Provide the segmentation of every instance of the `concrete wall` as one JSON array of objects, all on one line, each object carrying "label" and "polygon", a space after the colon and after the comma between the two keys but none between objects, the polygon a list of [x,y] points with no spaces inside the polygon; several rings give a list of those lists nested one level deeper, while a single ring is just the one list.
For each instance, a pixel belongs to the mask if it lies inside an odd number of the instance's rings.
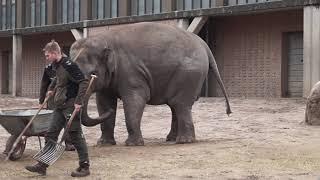
[{"label": "concrete wall", "polygon": [[282,56],[285,51],[282,47],[283,39],[283,33],[290,32],[303,31],[303,14],[302,10],[295,10],[284,12],[276,12],[268,14],[253,15],[218,18],[214,19],[215,33],[213,41],[215,48],[215,54],[222,77],[228,92],[230,96],[245,97],[281,97],[281,83]]}]

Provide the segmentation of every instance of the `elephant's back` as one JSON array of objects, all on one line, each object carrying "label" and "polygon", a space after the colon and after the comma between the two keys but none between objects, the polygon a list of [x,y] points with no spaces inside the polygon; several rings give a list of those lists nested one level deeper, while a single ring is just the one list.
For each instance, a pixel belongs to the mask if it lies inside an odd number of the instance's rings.
[{"label": "elephant's back", "polygon": [[177,27],[170,25],[163,24],[159,23],[147,22],[137,23],[124,26],[117,27],[110,30],[105,33],[106,37],[107,36],[118,45],[127,48],[138,49],[140,48],[153,50],[160,49],[163,51],[165,49],[174,51],[178,50],[184,52],[189,52],[200,47],[200,43],[197,37],[193,34]]}]

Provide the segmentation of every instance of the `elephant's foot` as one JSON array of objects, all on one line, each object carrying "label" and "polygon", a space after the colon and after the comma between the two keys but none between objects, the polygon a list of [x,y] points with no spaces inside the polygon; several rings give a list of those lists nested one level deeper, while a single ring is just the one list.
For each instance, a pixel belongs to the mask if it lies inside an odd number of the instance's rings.
[{"label": "elephant's foot", "polygon": [[196,141],[195,138],[196,137],[188,136],[177,136],[176,141],[177,144],[180,144],[193,143]]},{"label": "elephant's foot", "polygon": [[137,138],[133,138],[129,137],[125,142],[126,145],[129,146],[144,146],[144,141],[142,137]]},{"label": "elephant's foot", "polygon": [[107,146],[116,145],[116,141],[113,139],[106,138],[102,137],[100,137],[97,142],[97,145],[100,146]]},{"label": "elephant's foot", "polygon": [[169,133],[166,138],[167,143],[168,142],[172,142],[176,141],[177,135],[175,134]]}]

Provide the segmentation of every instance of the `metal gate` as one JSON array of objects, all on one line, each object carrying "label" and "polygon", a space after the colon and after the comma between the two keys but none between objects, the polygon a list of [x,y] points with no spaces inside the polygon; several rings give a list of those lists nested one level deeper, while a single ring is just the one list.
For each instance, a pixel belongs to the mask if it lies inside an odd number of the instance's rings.
[{"label": "metal gate", "polygon": [[287,75],[288,79],[287,96],[290,97],[302,97],[303,91],[303,33],[301,32],[298,32],[294,33],[289,33],[288,36],[288,65],[287,70],[288,74]]}]

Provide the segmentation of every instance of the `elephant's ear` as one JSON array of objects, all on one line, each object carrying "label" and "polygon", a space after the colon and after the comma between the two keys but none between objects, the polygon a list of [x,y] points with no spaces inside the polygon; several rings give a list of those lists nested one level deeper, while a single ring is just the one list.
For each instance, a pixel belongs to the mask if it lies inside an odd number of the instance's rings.
[{"label": "elephant's ear", "polygon": [[104,57],[108,71],[108,76],[110,77],[113,72],[115,71],[116,67],[115,59],[114,57],[113,50],[110,48],[106,46],[105,48],[104,46],[103,53]]}]

